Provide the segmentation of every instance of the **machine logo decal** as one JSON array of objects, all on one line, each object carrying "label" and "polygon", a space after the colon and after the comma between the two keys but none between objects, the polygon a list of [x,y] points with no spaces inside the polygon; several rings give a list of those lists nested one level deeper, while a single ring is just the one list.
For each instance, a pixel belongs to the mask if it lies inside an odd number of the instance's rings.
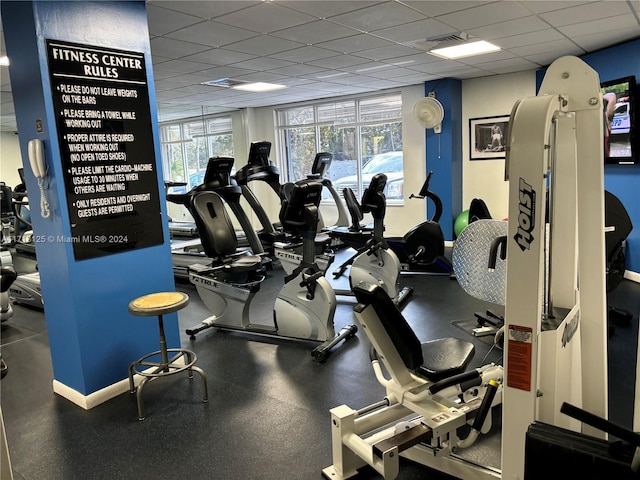
[{"label": "machine logo decal", "polygon": [[519,201],[518,230],[514,237],[516,242],[522,251],[529,250],[534,238],[531,233],[535,226],[536,193],[530,184],[526,183],[524,179],[520,177],[519,182]]},{"label": "machine logo decal", "polygon": [[562,335],[561,342],[563,349],[569,343],[576,332],[578,328],[580,321],[580,311],[570,321],[566,323]]}]

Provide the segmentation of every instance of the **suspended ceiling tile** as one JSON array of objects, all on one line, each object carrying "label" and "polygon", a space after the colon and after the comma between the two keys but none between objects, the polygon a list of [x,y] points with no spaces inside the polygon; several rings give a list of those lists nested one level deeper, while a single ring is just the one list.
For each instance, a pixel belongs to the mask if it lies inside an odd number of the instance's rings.
[{"label": "suspended ceiling tile", "polygon": [[192,55],[187,56],[182,58],[185,60],[207,64],[214,65],[226,65],[240,62],[255,58],[257,58],[257,55],[238,52],[221,48],[214,48]]},{"label": "suspended ceiling tile", "polygon": [[165,8],[171,9],[175,11],[197,16],[204,19],[213,18],[234,11],[250,7],[261,3],[261,1],[232,0],[222,1],[218,0],[212,1],[192,0],[194,1],[172,0],[147,0],[147,4],[156,5]]},{"label": "suspended ceiling tile", "polygon": [[258,55],[271,55],[290,50],[303,46],[301,43],[288,40],[282,38],[278,38],[268,35],[261,35],[249,39],[231,44],[226,47],[229,50]]},{"label": "suspended ceiling tile", "polygon": [[476,28],[467,29],[467,33],[484,40],[492,40],[504,37],[538,31],[549,30],[548,24],[537,17],[532,15],[532,16],[523,17],[493,25]]},{"label": "suspended ceiling tile", "polygon": [[362,9],[372,5],[382,3],[379,1],[366,1],[362,0],[354,1],[338,1],[316,0],[286,0],[278,3],[286,7],[320,18],[328,18],[348,12]]},{"label": "suspended ceiling tile", "polygon": [[578,56],[586,52],[578,47],[571,41],[565,38],[562,38],[557,40],[547,42],[524,45],[508,49],[517,56],[526,57],[533,55],[558,51],[575,51]]},{"label": "suspended ceiling tile", "polygon": [[628,14],[632,16],[628,3],[624,1],[607,1],[603,2],[595,2],[572,7],[541,14],[540,17],[546,21],[551,25],[556,27],[586,22],[599,21],[608,17],[613,17],[619,15],[624,15]]},{"label": "suspended ceiling tile", "polygon": [[260,33],[267,33],[311,22],[317,20],[316,17],[302,13],[283,7],[278,4],[271,2],[264,2],[256,6],[238,11],[225,15],[216,18],[216,21]]},{"label": "suspended ceiling tile", "polygon": [[377,30],[373,33],[377,36],[396,42],[401,42],[424,41],[428,38],[454,33],[454,29],[450,26],[434,19],[422,19],[424,20],[414,21],[403,25]]},{"label": "suspended ceiling tile", "polygon": [[198,24],[169,33],[166,37],[214,47],[222,46],[257,36],[258,33],[224,24],[212,20],[208,20]]},{"label": "suspended ceiling tile", "polygon": [[464,31],[471,28],[477,28],[482,26],[496,24],[517,18],[530,15],[530,12],[514,1],[504,1],[500,2],[496,2],[470,8],[466,10],[444,15],[438,17],[438,20],[450,25],[455,28]]},{"label": "suspended ceiling tile", "polygon": [[240,62],[233,64],[233,66],[238,68],[242,68],[259,71],[270,70],[277,68],[289,66],[295,63],[278,59],[266,56],[268,57],[260,57]]},{"label": "suspended ceiling tile", "polygon": [[301,75],[306,75],[318,72],[324,70],[324,68],[315,66],[308,64],[295,64],[288,66],[279,68],[269,69],[268,71],[272,73],[285,76],[294,77]]},{"label": "suspended ceiling tile", "polygon": [[537,69],[541,66],[529,60],[517,57],[516,58],[474,65],[479,68],[496,73],[508,73],[526,70],[532,70]]},{"label": "suspended ceiling tile", "polygon": [[608,31],[580,36],[576,36],[572,38],[573,41],[588,52],[600,49],[603,44],[613,45],[627,40],[632,36],[637,36],[639,27],[633,26],[632,27],[616,30]]},{"label": "suspended ceiling tile", "polygon": [[331,50],[342,53],[349,53],[376,48],[393,45],[394,43],[376,36],[365,34],[358,34],[326,42],[318,42],[315,46]]},{"label": "suspended ceiling tile", "polygon": [[601,19],[582,23],[563,26],[557,28],[560,32],[570,37],[579,37],[589,35],[594,35],[600,33],[606,33],[618,30],[631,29],[636,28],[638,33],[640,33],[640,27],[633,15],[618,15],[620,16],[609,17]]},{"label": "suspended ceiling tile", "polygon": [[419,52],[419,50],[403,45],[398,44],[391,46],[357,52],[357,56],[372,60],[382,60],[404,56],[415,54]]},{"label": "suspended ceiling tile", "polygon": [[203,70],[199,72],[199,75],[206,77],[208,77],[208,81],[215,80],[223,78],[235,78],[236,76],[249,74],[254,73],[253,70],[246,69],[234,67],[233,65],[226,65]]},{"label": "suspended ceiling tile", "polygon": [[368,7],[352,12],[331,17],[331,21],[339,23],[346,26],[366,32],[369,32],[402,24],[411,22],[418,19],[420,15],[416,11],[396,2],[385,2],[385,3]]},{"label": "suspended ceiling tile", "polygon": [[519,3],[532,12],[539,14],[546,12],[553,11],[590,3],[589,1],[571,0],[524,0],[519,2]]},{"label": "suspended ceiling tile", "polygon": [[459,62],[468,65],[477,65],[489,62],[499,62],[499,61],[511,59],[516,57],[516,55],[506,50],[501,50],[496,52],[488,53],[471,57],[462,58],[458,59]]},{"label": "suspended ceiling tile", "polygon": [[277,53],[270,55],[272,57],[299,63],[304,63],[337,55],[335,51],[329,50],[315,46],[306,46]]},{"label": "suspended ceiling tile", "polygon": [[431,1],[417,0],[419,1],[404,1],[406,5],[419,11],[430,17],[435,17],[453,12],[460,11],[478,6],[484,3],[492,3],[490,2],[483,2],[474,0],[464,1],[453,1],[449,0]]},{"label": "suspended ceiling tile", "polygon": [[496,39],[493,43],[502,48],[510,49],[522,46],[534,45],[540,43],[544,43],[548,41],[566,39],[566,37],[556,30],[550,28],[544,30],[515,35]]},{"label": "suspended ceiling tile", "polygon": [[323,68],[332,69],[338,69],[342,67],[346,67],[360,64],[367,63],[367,58],[358,57],[351,55],[343,54],[345,55],[338,55],[318,60],[312,62],[308,62],[308,64]]},{"label": "suspended ceiling tile", "polygon": [[339,25],[326,20],[317,20],[317,21],[303,25],[282,30],[273,33],[273,36],[309,45],[314,45],[320,42],[334,40],[340,38],[351,36],[360,32],[356,30]]},{"label": "suspended ceiling tile", "polygon": [[151,50],[152,54],[175,59],[185,56],[208,50],[206,46],[163,37],[157,37],[150,40]]},{"label": "suspended ceiling tile", "polygon": [[208,68],[205,64],[195,62],[191,62],[182,60],[171,60],[166,62],[165,62],[154,65],[154,71],[158,71],[175,72],[185,74],[193,73]]},{"label": "suspended ceiling tile", "polygon": [[158,7],[152,4],[146,6],[149,31],[151,35],[156,35],[160,36],[165,34],[203,21],[202,18],[163,8]]}]

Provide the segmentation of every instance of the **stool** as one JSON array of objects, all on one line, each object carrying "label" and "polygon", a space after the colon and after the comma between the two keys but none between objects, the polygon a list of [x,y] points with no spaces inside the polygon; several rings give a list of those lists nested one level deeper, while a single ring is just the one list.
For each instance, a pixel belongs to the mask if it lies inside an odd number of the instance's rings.
[{"label": "stool", "polygon": [[[187,370],[189,378],[193,379],[193,371],[197,372],[202,380],[204,395],[203,402],[207,403],[208,399],[207,383],[205,373],[198,367],[194,366],[197,359],[195,353],[189,350],[180,348],[167,348],[162,315],[175,312],[185,307],[189,302],[189,297],[183,292],[162,292],[146,295],[133,300],[128,304],[128,309],[131,314],[138,316],[157,316],[158,320],[160,339],[160,350],[151,353],[130,364],[129,369],[129,375],[130,393],[136,393],[139,420],[144,420],[142,389],[147,382],[158,378]],[[134,381],[134,373],[143,377],[136,389]],[[160,362],[152,362],[149,358],[160,355]],[[171,359],[168,354],[172,354]]]}]

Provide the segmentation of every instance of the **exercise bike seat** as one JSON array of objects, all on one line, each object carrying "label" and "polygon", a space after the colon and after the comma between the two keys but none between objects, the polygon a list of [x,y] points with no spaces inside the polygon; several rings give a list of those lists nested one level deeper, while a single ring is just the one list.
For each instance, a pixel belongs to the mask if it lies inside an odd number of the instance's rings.
[{"label": "exercise bike seat", "polygon": [[400,356],[407,369],[419,376],[433,382],[464,372],[475,353],[475,348],[472,343],[455,338],[443,338],[421,343],[399,309],[382,287],[372,283],[362,282],[353,289],[359,303],[356,309],[362,309],[366,306],[371,305],[390,340]]},{"label": "exercise bike seat", "polygon": [[238,240],[232,223],[225,209],[224,201],[217,193],[210,191],[202,191],[194,194],[191,199],[191,206],[196,224],[199,231],[204,252],[208,257],[212,258],[212,267],[223,267],[227,273],[241,274],[262,270],[262,257],[258,255],[252,255],[246,250],[238,252]]}]

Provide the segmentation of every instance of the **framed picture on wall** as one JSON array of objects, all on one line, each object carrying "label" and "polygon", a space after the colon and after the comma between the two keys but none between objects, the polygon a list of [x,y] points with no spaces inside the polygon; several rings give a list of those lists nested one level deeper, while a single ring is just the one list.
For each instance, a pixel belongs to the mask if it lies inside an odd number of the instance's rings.
[{"label": "framed picture on wall", "polygon": [[475,118],[469,120],[470,144],[470,160],[497,159],[501,159],[505,158],[506,145],[509,121],[509,115],[491,117]]}]

